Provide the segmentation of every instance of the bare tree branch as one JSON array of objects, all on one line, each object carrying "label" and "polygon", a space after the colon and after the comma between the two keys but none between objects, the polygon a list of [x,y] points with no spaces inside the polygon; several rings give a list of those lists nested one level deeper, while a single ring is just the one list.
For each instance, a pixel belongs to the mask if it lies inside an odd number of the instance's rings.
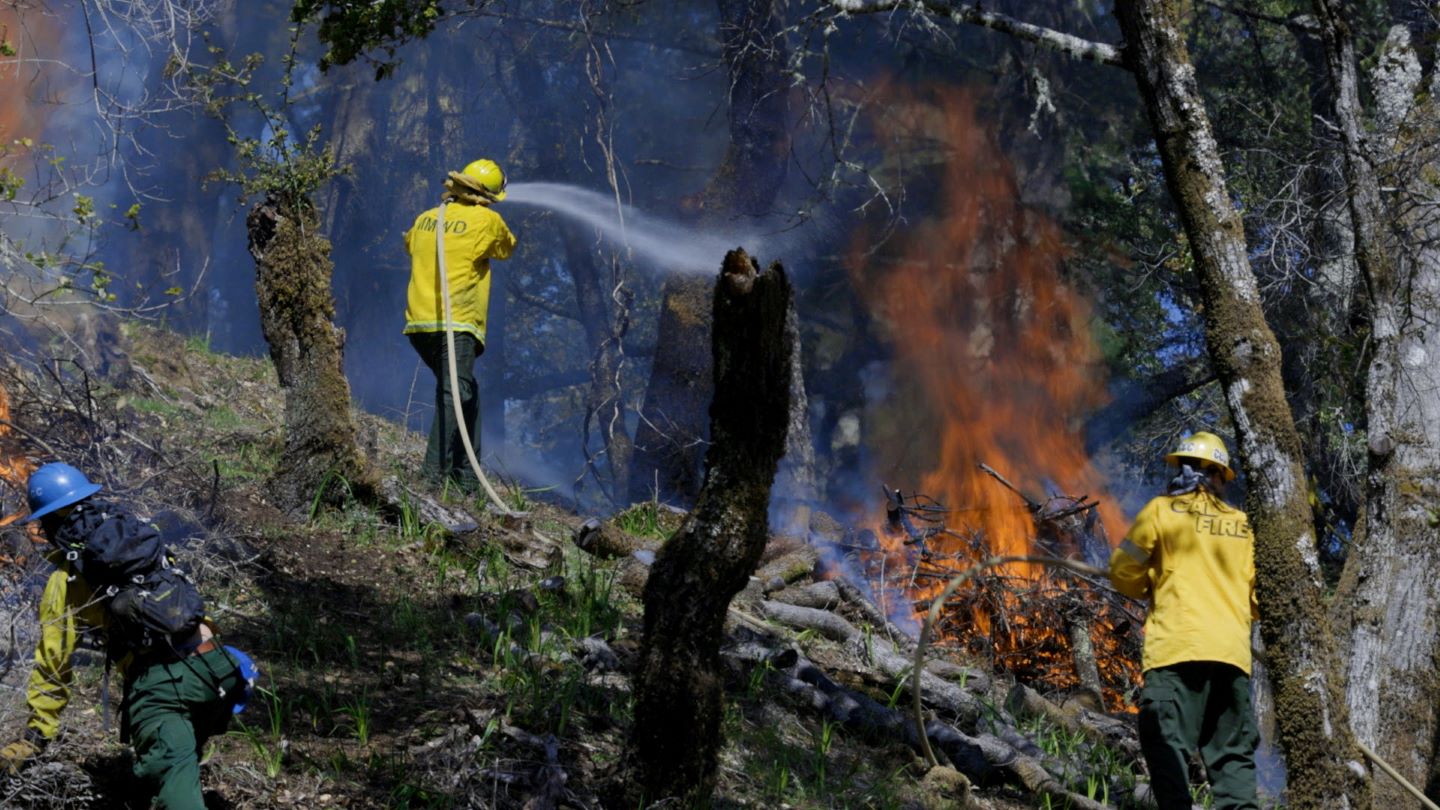
[{"label": "bare tree branch", "polygon": [[1267,14],[1253,9],[1243,8],[1231,3],[1214,0],[1201,0],[1202,3],[1222,12],[1248,19],[1279,25],[1295,33],[1304,34],[1319,34],[1320,27],[1314,16],[1297,12],[1286,16]]},{"label": "bare tree branch", "polygon": [[830,7],[848,14],[864,14],[906,10],[923,10],[935,15],[946,17],[955,22],[976,25],[998,31],[1028,42],[1067,54],[1075,58],[1125,68],[1120,47],[1106,43],[1095,42],[1073,35],[1018,20],[1003,14],[984,10],[977,6],[964,6],[943,0],[829,0]]}]

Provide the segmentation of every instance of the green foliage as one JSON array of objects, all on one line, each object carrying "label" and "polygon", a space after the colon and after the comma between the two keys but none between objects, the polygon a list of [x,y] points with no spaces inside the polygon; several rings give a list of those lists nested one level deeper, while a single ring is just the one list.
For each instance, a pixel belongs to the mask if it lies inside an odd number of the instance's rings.
[{"label": "green foliage", "polygon": [[636,537],[666,540],[679,526],[679,517],[663,511],[654,500],[636,504],[614,516],[611,521],[615,527],[626,533]]},{"label": "green foliage", "polygon": [[[337,65],[344,65],[361,58],[376,66],[376,81],[389,76],[400,63],[395,54],[397,48],[409,41],[427,36],[445,12],[442,0],[296,0],[292,14],[292,22],[309,23],[319,20],[318,37],[328,48],[321,61],[322,70]],[[377,49],[382,50],[386,57],[377,59],[367,53]],[[467,6],[485,5],[484,0],[464,0]]]},{"label": "green foliage", "polygon": [[[266,776],[271,779],[278,777],[282,771],[288,745],[284,732],[286,717],[285,701],[277,692],[262,687],[256,690],[257,694],[247,715],[256,709],[264,707],[266,723],[264,727],[247,725],[244,714],[236,720],[238,730],[232,733],[242,737],[263,765]],[[261,706],[254,707],[255,702]]]},{"label": "green foliage", "polygon": [[[200,99],[206,112],[225,126],[229,143],[234,147],[239,169],[217,169],[206,179],[237,184],[245,197],[262,196],[272,200],[285,212],[311,211],[313,196],[325,183],[349,170],[337,162],[334,149],[323,134],[323,126],[318,123],[302,135],[290,132],[288,112],[293,71],[297,64],[294,54],[299,29],[292,29],[291,53],[283,57],[284,71],[276,92],[270,95],[253,89],[258,71],[264,60],[259,54],[250,54],[237,64],[224,57],[223,49],[213,46],[209,49],[217,61],[209,67],[193,67],[188,70],[189,85]],[[248,110],[259,115],[267,125],[268,138],[241,135],[232,122],[238,110]]]}]

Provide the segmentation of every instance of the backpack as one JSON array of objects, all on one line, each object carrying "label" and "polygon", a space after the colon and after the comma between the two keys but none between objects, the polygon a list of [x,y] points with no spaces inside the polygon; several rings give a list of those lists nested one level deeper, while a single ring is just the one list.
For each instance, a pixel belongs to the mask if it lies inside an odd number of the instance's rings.
[{"label": "backpack", "polygon": [[173,553],[155,527],[101,502],[86,502],[77,507],[58,529],[54,539],[75,571],[91,586],[111,618],[108,639],[111,657],[154,649],[171,649],[193,637],[204,617],[204,602],[191,578],[173,562]]}]

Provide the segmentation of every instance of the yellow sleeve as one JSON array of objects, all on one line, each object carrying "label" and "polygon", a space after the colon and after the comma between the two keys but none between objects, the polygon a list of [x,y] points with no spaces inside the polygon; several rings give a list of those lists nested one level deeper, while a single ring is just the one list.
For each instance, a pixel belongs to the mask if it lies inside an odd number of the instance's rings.
[{"label": "yellow sleeve", "polygon": [[77,618],[79,605],[70,604],[81,589],[73,588],[68,569],[58,568],[48,579],[41,599],[39,611],[41,637],[35,650],[35,664],[29,679],[27,698],[30,715],[27,725],[48,739],[53,739],[59,731],[59,715],[68,703],[70,694],[71,660],[78,639]]},{"label": "yellow sleeve", "polygon": [[1159,531],[1156,501],[1151,501],[1137,516],[1134,524],[1124,540],[1112,553],[1110,560],[1110,579],[1116,590],[1127,596],[1138,599],[1151,599],[1152,583],[1150,573],[1150,563],[1159,543]]},{"label": "yellow sleeve", "polygon": [[515,237],[506,224],[497,214],[493,221],[493,226],[488,229],[489,245],[482,252],[482,258],[490,258],[502,260],[507,259],[511,256],[516,245]]}]

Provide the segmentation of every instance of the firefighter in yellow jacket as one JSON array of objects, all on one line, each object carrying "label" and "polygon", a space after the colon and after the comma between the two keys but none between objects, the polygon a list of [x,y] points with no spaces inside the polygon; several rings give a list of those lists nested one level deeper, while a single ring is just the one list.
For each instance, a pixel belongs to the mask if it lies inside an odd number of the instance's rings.
[{"label": "firefighter in yellow jacket", "polygon": [[[445,203],[420,214],[404,238],[411,262],[404,333],[436,379],[436,411],[428,441],[423,470],[427,477],[438,482],[450,478],[468,486],[476,483],[458,431],[462,419],[478,455],[480,440],[479,397],[472,365],[484,349],[491,284],[490,260],[510,258],[517,241],[492,204],[505,199],[506,177],[496,162],[483,158],[467,165],[462,172],[451,172],[446,182]],[[462,412],[457,416],[453,403],[446,336],[447,326],[454,331],[456,365]],[[451,302],[451,319],[446,321],[444,296],[437,259],[442,207],[444,264]]]},{"label": "firefighter in yellow jacket", "polygon": [[1254,753],[1259,738],[1250,701],[1251,623],[1257,617],[1252,533],[1245,513],[1222,500],[1223,485],[1235,478],[1223,440],[1202,431],[1185,438],[1166,459],[1178,472],[1165,494],[1152,500],[1138,513],[1134,525],[1109,562],[1111,581],[1122,594],[1153,603],[1146,622],[1139,723],[1141,746],[1150,772],[1152,789],[1161,809],[1192,807],[1188,773],[1189,754],[1198,752],[1205,766],[1216,810],[1257,809]]}]

